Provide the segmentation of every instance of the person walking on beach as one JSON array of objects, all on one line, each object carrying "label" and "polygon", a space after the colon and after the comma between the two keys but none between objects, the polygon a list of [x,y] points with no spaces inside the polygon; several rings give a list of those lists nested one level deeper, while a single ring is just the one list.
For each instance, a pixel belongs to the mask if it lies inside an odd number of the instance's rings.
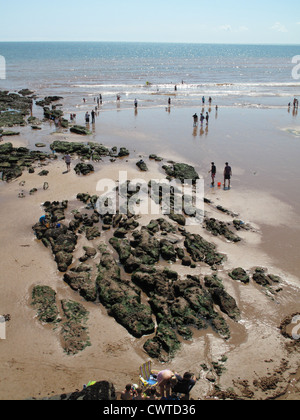
[{"label": "person walking on beach", "polygon": [[95,122],[95,113],[93,109],[91,113],[92,119],[92,124],[96,123]]},{"label": "person walking on beach", "polygon": [[88,112],[86,112],[85,116],[85,120],[88,125],[90,121],[90,116]]},{"label": "person walking on beach", "polygon": [[203,125],[204,120],[205,118],[202,112],[200,116],[201,125]]},{"label": "person walking on beach", "polygon": [[228,189],[230,189],[231,183],[232,172],[232,168],[229,165],[227,161],[226,164],[224,171],[224,189],[226,189],[226,181],[228,181]]},{"label": "person walking on beach", "polygon": [[211,170],[208,172],[211,173],[212,182],[212,186],[214,186],[215,182],[215,179],[217,171],[214,161],[213,163],[212,161],[211,166]]},{"label": "person walking on beach", "polygon": [[207,111],[206,113],[206,122],[207,126],[209,122],[209,115]]},{"label": "person walking on beach", "polygon": [[135,99],[134,104],[135,108],[139,107],[138,106],[138,102],[137,99]]},{"label": "person walking on beach", "polygon": [[67,166],[67,172],[70,172],[71,158],[69,154],[67,154],[64,158],[65,162]]},{"label": "person walking on beach", "polygon": [[202,104],[205,105],[205,97],[203,95],[202,100]]}]

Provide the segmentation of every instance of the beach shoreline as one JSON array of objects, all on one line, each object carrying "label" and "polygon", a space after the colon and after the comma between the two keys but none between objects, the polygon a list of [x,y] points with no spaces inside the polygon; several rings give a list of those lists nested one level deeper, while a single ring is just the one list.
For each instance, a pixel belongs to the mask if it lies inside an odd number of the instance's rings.
[{"label": "beach shoreline", "polygon": [[[218,274],[223,278],[225,286],[235,298],[242,312],[242,321],[237,324],[230,322],[232,337],[227,343],[210,330],[195,334],[192,342],[183,344],[181,350],[167,366],[178,371],[196,371],[199,380],[194,392],[195,398],[203,398],[212,392],[212,383],[205,378],[207,373],[200,366],[204,363],[210,365],[226,355],[226,371],[217,379],[224,389],[234,388],[246,397],[247,382],[255,397],[264,399],[287,392],[290,378],[297,373],[298,354],[287,352],[286,342],[278,330],[280,324],[285,317],[299,310],[299,279],[297,275],[299,262],[295,260],[300,211],[297,193],[298,186],[284,188],[282,171],[276,173],[276,164],[265,164],[261,174],[252,172],[262,166],[259,161],[253,166],[249,160],[249,152],[254,146],[245,146],[250,136],[248,129],[252,124],[254,113],[250,110],[238,110],[232,115],[219,113],[218,117],[211,121],[207,136],[194,135],[191,108],[167,113],[162,110],[139,110],[137,117],[132,111],[102,113],[96,123],[94,134],[87,139],[64,132],[57,133],[44,123],[45,132],[33,133],[26,127],[20,138],[11,138],[14,146],[32,146],[39,138],[49,146],[54,140],[83,142],[96,141],[107,146],[128,147],[130,156],[112,163],[108,160],[94,164],[95,172],[85,177],[75,175],[73,160],[71,173],[64,174],[66,168],[61,155],[57,154],[58,159],[39,168],[50,171],[46,178],[24,172],[22,177],[8,184],[2,184],[0,190],[1,212],[6,223],[0,226],[2,259],[1,311],[11,315],[11,320],[7,325],[7,339],[0,342],[1,368],[0,399],[25,399],[31,397],[40,398],[79,389],[90,380],[111,380],[119,392],[127,382],[138,382],[138,369],[148,357],[142,349],[144,340],[136,340],[108,314],[102,305],[83,302],[90,312],[89,329],[92,346],[75,356],[67,356],[61,347],[57,332],[40,324],[30,303],[32,287],[37,284],[47,285],[55,289],[60,298],[83,300],[64,283],[50,252],[34,238],[32,227],[44,213],[41,204],[47,201],[64,201],[75,202],[78,193],[95,194],[97,182],[105,177],[116,181],[121,170],[128,171],[128,178],[160,179],[166,177],[161,166],[169,160],[192,164],[205,180],[205,197],[211,201],[204,206],[209,216],[227,222],[233,218],[215,209],[218,205],[237,213],[240,218],[253,226],[253,231],[241,233],[243,240],[241,244],[231,244],[204,231],[202,225],[194,228],[217,246],[218,251],[227,255],[227,261]],[[247,286],[229,281],[225,274],[230,270],[240,266],[249,271],[258,266],[265,267],[283,279],[283,291],[274,298],[253,283]],[[234,165],[233,185],[231,191],[210,187],[209,167],[212,160],[218,161],[218,179],[222,180],[221,172],[226,149]],[[271,125],[269,132],[263,128],[267,118],[258,116],[259,111],[255,110],[257,145],[264,138],[280,132]],[[274,374],[281,367],[279,387],[264,390],[253,386],[254,381]],[[270,242],[287,241],[291,231],[295,232],[294,247],[291,251],[288,242],[279,260],[277,248]],[[192,271],[176,265],[180,276],[188,273],[207,274],[209,270],[202,267]],[[281,144],[279,135],[273,138],[278,159],[282,159],[280,152],[287,146]],[[139,172],[135,163],[141,158],[145,160],[149,168],[147,173]],[[151,152],[163,157],[163,162],[151,162],[148,157]],[[183,157],[180,153],[183,140],[192,150]],[[284,139],[295,150],[294,138],[285,132]],[[267,140],[261,148],[263,162],[270,146]],[[269,110],[268,118],[276,121],[278,110]],[[220,140],[221,129],[225,138],[231,136],[225,146]],[[243,148],[237,141],[243,132],[245,136]],[[296,158],[292,152],[287,161],[290,169],[292,160]],[[164,368],[163,364],[154,361],[155,369]],[[283,359],[290,361],[288,367],[282,368]],[[46,191],[42,187],[44,180],[50,185]],[[26,196],[23,200],[17,197],[22,190]],[[143,220],[145,224],[154,218],[150,215]],[[36,194],[29,196],[31,188],[37,188]],[[294,266],[288,271],[289,261],[294,261]],[[288,126],[286,117],[281,126]],[[253,161],[258,155],[252,150]],[[276,188],[268,188],[277,182]],[[196,158],[191,155],[198,150]]]}]

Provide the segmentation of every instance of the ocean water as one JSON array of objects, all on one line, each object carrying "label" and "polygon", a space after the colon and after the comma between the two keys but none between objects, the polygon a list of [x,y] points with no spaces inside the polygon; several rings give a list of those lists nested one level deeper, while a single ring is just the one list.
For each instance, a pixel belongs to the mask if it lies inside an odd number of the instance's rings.
[{"label": "ocean water", "polygon": [[28,88],[33,90],[41,97],[48,95],[59,95],[65,98],[64,104],[67,111],[81,107],[83,98],[90,98],[102,94],[104,107],[109,108],[115,106],[116,96],[120,94],[123,106],[131,107],[136,97],[141,107],[154,107],[165,106],[169,95],[174,106],[188,106],[199,105],[203,96],[213,98],[213,105],[226,106],[261,107],[285,107],[295,96],[300,95],[300,80],[293,80],[292,71],[295,65],[291,62],[293,57],[300,54],[300,46],[227,45],[143,43],[131,43],[53,42],[25,43],[0,43],[0,55],[4,57],[6,62],[6,80],[0,80],[0,89],[11,89]]}]

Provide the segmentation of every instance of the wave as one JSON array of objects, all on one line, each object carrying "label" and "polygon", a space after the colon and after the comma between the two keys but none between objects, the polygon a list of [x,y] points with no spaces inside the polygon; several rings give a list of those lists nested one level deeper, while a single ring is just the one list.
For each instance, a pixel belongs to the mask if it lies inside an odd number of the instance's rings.
[{"label": "wave", "polygon": [[147,89],[156,88],[168,88],[172,87],[173,89],[176,84],[177,90],[192,89],[196,89],[206,87],[216,87],[220,88],[235,87],[283,87],[300,88],[300,83],[294,82],[256,82],[234,83],[194,83],[174,84],[176,83],[152,83],[148,83],[130,84],[131,83],[123,84],[106,84],[102,83],[92,84],[72,84],[72,87],[77,88],[88,88],[92,89],[99,88],[105,89],[110,88],[149,88]]}]

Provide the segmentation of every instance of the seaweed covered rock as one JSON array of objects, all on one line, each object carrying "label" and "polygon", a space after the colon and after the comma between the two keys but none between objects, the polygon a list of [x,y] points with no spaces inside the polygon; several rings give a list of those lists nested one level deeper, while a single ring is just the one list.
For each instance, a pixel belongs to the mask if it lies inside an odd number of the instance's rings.
[{"label": "seaweed covered rock", "polygon": [[201,236],[196,234],[184,233],[185,239],[185,246],[192,258],[196,262],[203,262],[213,267],[221,264],[224,260],[224,256],[216,252],[216,246],[204,240]]},{"label": "seaweed covered rock", "polygon": [[75,291],[79,292],[82,297],[87,301],[95,302],[97,298],[97,292],[95,280],[90,272],[75,272],[70,271],[64,275],[64,281]]},{"label": "seaweed covered rock", "polygon": [[241,241],[241,238],[236,235],[230,230],[228,226],[225,222],[217,221],[217,220],[213,218],[207,219],[209,218],[205,218],[204,222],[205,228],[215,236],[219,236],[220,235],[225,237],[228,241],[233,242],[237,242]]},{"label": "seaweed covered rock", "polygon": [[117,322],[124,326],[134,337],[140,338],[145,335],[148,335],[154,332],[155,328],[152,318],[151,308],[146,306],[139,302],[134,298],[128,299],[124,298],[120,303],[113,305],[109,311],[109,314],[115,318]]},{"label": "seaweed covered rock", "polygon": [[9,91],[0,91],[0,127],[12,127],[16,125],[25,126],[26,124],[25,117],[30,114],[32,108],[33,102],[32,98],[28,98],[27,95],[18,94],[14,93],[9,93]]},{"label": "seaweed covered rock", "polygon": [[168,166],[164,165],[163,168],[168,176],[179,180],[183,183],[186,179],[187,180],[195,181],[199,179],[199,176],[195,169],[195,168],[190,165],[183,163],[175,163],[170,166]]},{"label": "seaweed covered rock", "polygon": [[14,148],[12,143],[5,143],[0,145],[0,172],[2,172],[2,181],[8,182],[22,176],[24,170],[27,169],[29,170],[35,162],[42,162],[51,157],[47,154],[39,151],[31,151],[24,147]]},{"label": "seaweed covered rock", "polygon": [[56,303],[56,293],[53,289],[48,286],[34,286],[32,293],[32,304],[37,310],[37,316],[40,321],[46,323],[54,323],[58,318],[59,312]]},{"label": "seaweed covered rock", "polygon": [[71,300],[62,300],[61,304],[64,316],[65,316],[66,320],[62,325],[61,330],[61,335],[63,343],[63,347],[67,354],[74,355],[84,350],[90,344],[89,340],[88,331],[86,325],[89,313],[82,304]]},{"label": "seaweed covered rock", "polygon": [[165,362],[169,360],[180,348],[181,344],[176,335],[175,331],[167,324],[161,323],[158,327],[155,337],[148,340],[146,342],[144,345],[144,349],[150,357],[159,359],[160,361]]},{"label": "seaweed covered rock", "polygon": [[208,289],[210,293],[215,304],[219,306],[221,310],[225,313],[231,318],[235,320],[240,320],[240,312],[236,303],[235,299],[227,293],[225,289],[221,279],[220,279],[215,275],[211,276],[205,276],[205,285]]},{"label": "seaweed covered rock", "polygon": [[250,280],[250,279],[247,273],[243,268],[239,267],[239,268],[234,269],[229,275],[233,280],[240,281],[245,284],[248,284]]},{"label": "seaweed covered rock", "polygon": [[267,274],[263,268],[258,267],[255,269],[255,273],[253,275],[253,281],[254,281],[258,284],[265,287],[272,286],[275,284],[280,283],[281,279],[279,276],[271,275],[272,274]]},{"label": "seaweed covered rock", "polygon": [[79,175],[81,174],[83,175],[87,175],[95,171],[93,165],[84,163],[80,163],[75,166],[74,170],[78,176]]},{"label": "seaweed covered rock", "polygon": [[136,163],[136,164],[139,169],[144,172],[147,172],[148,170],[148,168],[146,164],[143,160],[141,160]]},{"label": "seaweed covered rock", "polygon": [[122,279],[120,275],[120,269],[117,263],[109,253],[103,252],[100,263],[98,267],[98,276],[96,281],[101,303],[108,309],[108,313],[112,316],[134,336],[138,338],[154,332],[155,327],[152,318],[151,310],[148,306],[141,304],[140,291],[130,282]]},{"label": "seaweed covered rock", "polygon": [[47,401],[116,401],[117,397],[114,385],[112,383],[105,381],[100,381],[102,382],[97,382],[84,388],[82,391],[74,391],[76,392],[66,394],[66,393],[59,395],[51,397],[42,398],[42,400]]},{"label": "seaweed covered rock", "polygon": [[70,132],[81,135],[85,136],[90,135],[93,133],[85,127],[84,126],[74,125],[74,126],[70,128]]}]

